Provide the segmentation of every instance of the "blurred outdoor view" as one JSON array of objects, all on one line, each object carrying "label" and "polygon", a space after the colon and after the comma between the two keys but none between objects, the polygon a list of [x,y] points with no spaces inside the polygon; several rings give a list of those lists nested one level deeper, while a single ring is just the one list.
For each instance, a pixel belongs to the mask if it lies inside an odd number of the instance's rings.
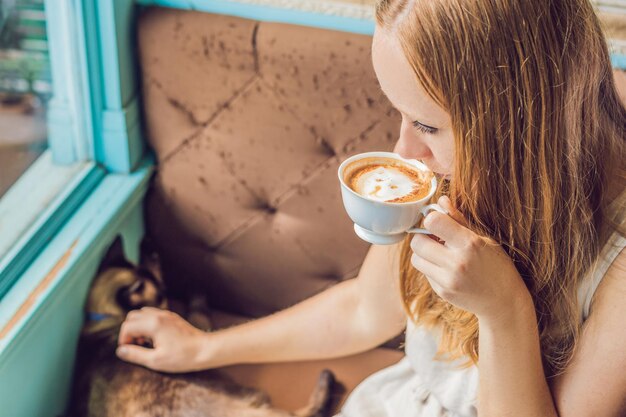
[{"label": "blurred outdoor view", "polygon": [[51,96],[52,88],[48,51],[44,5],[44,0],[0,0],[0,198],[7,190],[46,148],[47,135],[46,120],[46,104]]}]

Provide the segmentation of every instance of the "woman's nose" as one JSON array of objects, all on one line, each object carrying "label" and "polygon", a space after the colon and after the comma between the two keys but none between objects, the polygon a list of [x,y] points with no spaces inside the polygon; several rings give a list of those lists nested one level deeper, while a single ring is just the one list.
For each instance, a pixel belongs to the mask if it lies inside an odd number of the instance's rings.
[{"label": "woman's nose", "polygon": [[415,130],[410,121],[403,117],[400,132],[400,136],[395,146],[394,151],[404,158],[411,159],[421,159],[429,157],[432,155],[430,149],[423,141],[419,134]]}]

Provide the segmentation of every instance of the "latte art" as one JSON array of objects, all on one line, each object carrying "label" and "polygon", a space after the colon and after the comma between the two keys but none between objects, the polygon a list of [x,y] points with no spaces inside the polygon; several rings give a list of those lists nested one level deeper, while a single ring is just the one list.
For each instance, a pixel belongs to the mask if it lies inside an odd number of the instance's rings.
[{"label": "latte art", "polygon": [[428,194],[433,173],[423,171],[399,160],[388,158],[380,157],[378,158],[366,158],[355,161],[347,166],[345,170],[345,182],[352,190],[365,197],[376,201],[401,203],[420,200]]}]

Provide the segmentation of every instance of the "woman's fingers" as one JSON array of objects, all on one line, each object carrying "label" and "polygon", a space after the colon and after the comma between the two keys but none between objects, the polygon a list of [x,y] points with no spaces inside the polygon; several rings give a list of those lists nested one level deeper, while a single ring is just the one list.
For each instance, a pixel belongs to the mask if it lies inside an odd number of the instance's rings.
[{"label": "woman's fingers", "polygon": [[450,249],[432,239],[429,236],[421,234],[415,234],[411,241],[411,248],[415,254],[433,264],[440,266],[445,265],[450,256],[449,253]]},{"label": "woman's fingers", "polygon": [[445,209],[452,218],[464,227],[467,227],[468,225],[467,221],[461,212],[456,209],[453,205],[449,197],[444,195],[439,198],[437,202],[441,207]]},{"label": "woman's fingers", "polygon": [[155,350],[135,345],[123,345],[118,347],[116,351],[116,355],[121,359],[125,361],[142,365],[146,366],[150,366],[153,362],[155,355]]},{"label": "woman's fingers", "polygon": [[129,313],[126,320],[122,324],[118,338],[118,344],[121,345],[130,343],[139,338],[154,339],[152,337],[158,326],[157,317],[153,312],[145,312],[137,311],[137,314],[130,315],[134,312]]},{"label": "woman's fingers", "polygon": [[144,309],[130,311],[121,327],[118,339],[118,346],[116,353],[119,358],[125,361],[150,367],[154,360],[156,354],[155,349],[138,346],[141,341],[154,340],[154,334],[158,327],[158,309]]},{"label": "woman's fingers", "polygon": [[437,212],[431,212],[424,220],[423,226],[431,233],[445,242],[446,246],[453,248],[459,248],[464,247],[467,240],[472,234],[470,230],[464,227],[451,217],[451,216]]},{"label": "woman's fingers", "polygon": [[428,280],[431,287],[439,296],[446,293],[444,288],[446,287],[441,281],[445,275],[444,274],[442,268],[439,267],[418,256],[414,253],[412,256],[411,261],[412,265],[418,270],[423,273],[427,280]]},{"label": "woman's fingers", "polygon": [[431,233],[445,242],[446,246],[453,248],[463,248],[476,241],[477,237],[474,232],[467,228],[467,222],[462,213],[452,206],[450,199],[446,196],[443,196],[437,201],[444,209],[448,211],[448,215],[435,211],[429,213],[425,218],[423,222],[424,227]]},{"label": "woman's fingers", "polygon": [[432,277],[441,276],[443,271],[440,267],[417,255],[414,252],[411,257],[411,264],[418,270],[427,276]]}]

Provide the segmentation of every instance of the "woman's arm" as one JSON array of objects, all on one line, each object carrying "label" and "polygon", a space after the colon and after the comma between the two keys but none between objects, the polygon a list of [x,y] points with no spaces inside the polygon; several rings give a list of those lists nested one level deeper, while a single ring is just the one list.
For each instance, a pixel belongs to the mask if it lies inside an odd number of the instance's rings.
[{"label": "woman's arm", "polygon": [[513,307],[500,321],[480,323],[480,371],[479,416],[505,416],[622,417],[626,414],[626,330],[624,323],[626,311],[626,251],[622,251],[605,276],[595,295],[590,316],[586,322],[572,360],[563,373],[554,378],[552,384],[552,396],[544,377],[541,362],[535,314],[530,305]]},{"label": "woman's arm", "polygon": [[217,360],[220,366],[237,363],[251,363],[305,360],[340,357],[364,351],[375,347],[400,333],[406,324],[406,315],[403,311],[397,281],[398,267],[391,268],[395,262],[389,248],[384,246],[372,246],[357,278],[340,283],[323,292],[292,307],[270,316],[219,332],[214,339],[216,354],[209,362]]},{"label": "woman's arm", "polygon": [[571,362],[565,371],[551,381],[552,390],[560,417],[626,417],[626,327],[623,322],[626,315],[626,250],[622,250],[607,272],[595,293],[592,303],[590,315],[583,327],[580,339]]},{"label": "woman's arm", "polygon": [[483,417],[558,417],[543,370],[536,316],[532,301],[522,296],[506,310],[498,318],[479,318],[479,373],[478,416]]},{"label": "woman's arm", "polygon": [[479,417],[557,417],[556,412],[543,371],[535,310],[531,296],[514,264],[501,247],[491,240],[480,237],[465,227],[465,218],[452,206],[448,197],[441,197],[439,203],[450,215],[434,212],[425,217],[424,226],[445,243],[441,244],[418,234],[411,241],[413,266],[424,273],[434,291],[444,299],[460,308],[473,313],[479,320],[479,384],[477,409]]},{"label": "woman's arm", "polygon": [[[122,359],[147,366],[154,369],[172,372],[179,372],[217,367],[238,363],[255,363],[302,360],[337,357],[364,351],[379,345],[402,331],[406,321],[398,286],[398,264],[399,250],[397,246],[372,246],[368,253],[357,277],[338,284],[323,292],[289,308],[269,316],[227,329],[209,333],[199,332],[174,313],[153,309],[145,309],[129,313],[120,333],[118,354]],[[147,349],[131,344],[136,338],[148,338],[153,341],[154,349]]]},{"label": "woman's arm", "polygon": [[624,416],[626,397],[626,328],[623,324],[626,308],[624,301],[626,294],[626,252],[622,252],[601,284],[609,289],[598,290],[593,312],[587,322],[572,362],[564,374],[555,381],[554,400],[543,372],[536,316],[531,297],[512,261],[500,246],[492,240],[478,236],[464,226],[464,217],[451,206],[450,200],[444,197],[438,203],[449,211],[449,216],[436,212],[429,214],[424,221],[424,227],[445,242],[440,244],[417,234],[412,241],[412,264],[425,274],[432,288],[444,299],[458,307],[475,314],[479,323],[479,369],[478,416],[483,417],[597,417],[613,417]]}]

